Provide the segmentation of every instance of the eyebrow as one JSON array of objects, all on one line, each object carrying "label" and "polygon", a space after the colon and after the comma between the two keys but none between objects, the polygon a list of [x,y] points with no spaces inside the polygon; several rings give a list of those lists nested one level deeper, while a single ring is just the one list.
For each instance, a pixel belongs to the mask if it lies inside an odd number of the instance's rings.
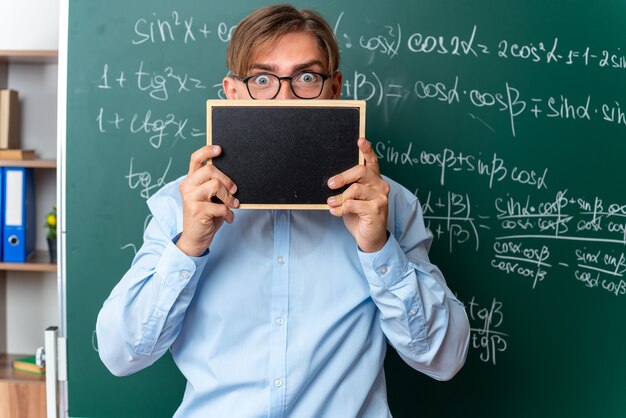
[{"label": "eyebrow", "polygon": [[[294,73],[317,65],[324,69],[323,63],[319,60],[315,59],[296,65],[292,70]],[[255,69],[273,72],[276,72],[277,66],[273,64],[266,64],[258,63],[251,66],[251,70]]]}]

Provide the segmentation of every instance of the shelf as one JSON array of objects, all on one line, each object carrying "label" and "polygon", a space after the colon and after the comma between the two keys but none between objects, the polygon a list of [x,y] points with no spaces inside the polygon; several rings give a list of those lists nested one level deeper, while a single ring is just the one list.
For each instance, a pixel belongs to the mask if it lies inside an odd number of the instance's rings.
[{"label": "shelf", "polygon": [[0,262],[0,270],[22,271],[43,272],[57,272],[57,263],[50,263],[48,251],[42,250],[36,250],[33,255],[29,258],[27,262],[20,263],[18,262]]},{"label": "shelf", "polygon": [[18,167],[41,168],[49,168],[54,169],[57,167],[56,160],[47,160],[34,159],[30,160],[0,160],[0,167]]},{"label": "shelf", "polygon": [[0,50],[0,62],[23,63],[56,63],[58,60],[58,51],[54,50]]},{"label": "shelf", "polygon": [[12,361],[21,358],[25,357],[28,355],[10,354],[4,354],[0,354],[0,381],[27,382],[40,383],[45,385],[45,374],[40,375],[17,371],[14,370],[12,366]]}]

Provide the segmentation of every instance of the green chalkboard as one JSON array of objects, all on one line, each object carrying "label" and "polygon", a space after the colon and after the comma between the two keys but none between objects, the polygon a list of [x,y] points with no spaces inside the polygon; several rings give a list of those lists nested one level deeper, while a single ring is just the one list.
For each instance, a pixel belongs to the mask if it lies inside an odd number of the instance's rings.
[{"label": "green chalkboard", "polygon": [[[466,367],[450,382],[438,383],[408,368],[390,350],[386,363],[390,405],[394,417],[625,417],[626,331],[624,320],[626,293],[626,163],[626,3],[622,1],[498,1],[489,0],[335,1],[297,1],[295,5],[318,9],[333,25],[342,50],[343,98],[367,100],[367,134],[380,157],[383,172],[417,193],[435,240],[430,254],[470,314],[472,333]],[[243,16],[266,2],[233,0],[225,2],[143,0],[95,2],[69,0],[68,32],[66,174],[66,282],[69,415],[87,417],[170,417],[182,396],[183,382],[169,356],[131,378],[113,378],[99,361],[93,336],[99,308],[132,259],[150,215],[144,201],[162,185],[186,173],[190,153],[205,143],[205,100],[222,97],[221,80],[226,75],[225,50],[230,31]]]}]

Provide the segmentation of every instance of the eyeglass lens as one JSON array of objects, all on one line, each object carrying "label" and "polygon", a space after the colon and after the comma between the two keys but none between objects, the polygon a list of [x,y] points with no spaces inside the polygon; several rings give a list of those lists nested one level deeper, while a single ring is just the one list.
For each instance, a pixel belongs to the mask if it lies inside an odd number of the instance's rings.
[{"label": "eyeglass lens", "polygon": [[[289,79],[291,88],[294,94],[300,98],[317,98],[321,93],[325,79],[321,74],[310,72],[304,72],[292,75]],[[250,95],[255,99],[272,99],[277,95],[281,87],[281,80],[278,76],[271,74],[258,74],[247,79],[247,85]]]}]

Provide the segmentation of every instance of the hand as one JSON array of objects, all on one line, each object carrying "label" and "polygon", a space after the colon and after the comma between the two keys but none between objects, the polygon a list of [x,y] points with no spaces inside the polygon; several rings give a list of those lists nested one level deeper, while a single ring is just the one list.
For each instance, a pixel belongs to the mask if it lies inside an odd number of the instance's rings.
[{"label": "hand", "polygon": [[[235,217],[231,209],[239,207],[239,201],[233,196],[237,189],[232,180],[211,164],[205,164],[207,160],[219,156],[222,149],[218,146],[204,146],[191,155],[188,175],[185,180],[181,182],[179,186],[183,207],[183,231],[176,245],[185,253],[190,256],[199,256],[204,253],[211,243],[216,233],[225,221],[231,223]],[[218,197],[223,203],[212,203],[212,197]]]},{"label": "hand", "polygon": [[358,146],[365,158],[365,165],[358,165],[329,179],[328,186],[332,189],[337,189],[349,184],[351,185],[341,194],[329,198],[327,202],[330,207],[330,213],[335,216],[342,216],[345,224],[348,229],[355,238],[360,249],[365,252],[374,252],[380,250],[385,244],[387,240],[386,230],[388,214],[388,196],[390,187],[381,177],[377,158],[371,145],[365,138],[359,138]]}]

